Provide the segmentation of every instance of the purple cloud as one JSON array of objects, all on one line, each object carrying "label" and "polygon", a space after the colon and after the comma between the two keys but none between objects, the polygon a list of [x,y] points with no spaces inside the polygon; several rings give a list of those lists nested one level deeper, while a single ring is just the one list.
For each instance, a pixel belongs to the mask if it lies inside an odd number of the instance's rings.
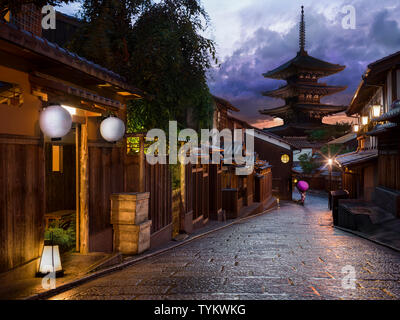
[{"label": "purple cloud", "polygon": [[[376,2],[368,1],[353,1],[357,15],[357,21],[356,30],[342,28],[342,20],[344,16],[340,11],[332,18],[328,19],[322,10],[306,6],[306,49],[311,56],[333,63],[346,65],[346,69],[340,73],[319,81],[334,85],[348,85],[348,90],[325,98],[323,102],[327,103],[348,105],[368,64],[394,52],[400,50],[400,28],[396,18],[400,12],[400,7],[398,3],[393,1],[385,1],[386,9],[382,3],[376,9]],[[294,57],[298,50],[298,32],[299,10],[297,5],[291,7],[297,17],[288,31],[284,33],[265,26],[254,30],[251,35],[242,40],[235,51],[228,57],[224,61],[219,69],[213,70],[210,74],[209,83],[212,93],[224,97],[241,109],[239,117],[254,124],[271,120],[266,116],[259,114],[258,110],[283,105],[284,101],[261,96],[262,91],[271,90],[281,86],[283,82],[263,78],[262,73],[274,68]],[[254,7],[254,11],[247,10],[243,13],[245,21],[254,21],[251,17],[260,17],[260,12]],[[282,19],[287,19],[287,8],[282,7]],[[275,14],[272,18],[276,22],[277,18]]]}]

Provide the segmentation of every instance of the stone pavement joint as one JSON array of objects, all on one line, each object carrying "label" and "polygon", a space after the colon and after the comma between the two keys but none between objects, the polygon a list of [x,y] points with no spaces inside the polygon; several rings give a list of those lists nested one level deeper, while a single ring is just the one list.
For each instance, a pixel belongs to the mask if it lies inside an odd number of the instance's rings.
[{"label": "stone pavement joint", "polygon": [[400,254],[395,251],[333,227],[331,213],[327,208],[327,198],[310,194],[304,207],[290,202],[281,202],[281,207],[266,215],[262,215],[236,223],[175,248],[141,261],[123,269],[86,283],[53,297],[53,299],[86,300],[90,299],[181,300],[246,300],[251,299],[288,300],[329,299],[340,300],[355,299],[359,300],[372,299],[394,300],[400,298]]}]

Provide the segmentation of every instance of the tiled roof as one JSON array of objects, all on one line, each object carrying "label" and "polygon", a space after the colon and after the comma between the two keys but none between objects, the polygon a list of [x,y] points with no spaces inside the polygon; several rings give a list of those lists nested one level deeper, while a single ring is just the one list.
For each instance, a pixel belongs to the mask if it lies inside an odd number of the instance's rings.
[{"label": "tiled roof", "polygon": [[34,53],[59,62],[72,68],[91,75],[103,81],[108,82],[132,92],[138,92],[139,90],[128,84],[125,78],[116,73],[90,61],[53,43],[48,41],[29,32],[18,28],[13,24],[0,21],[0,39],[11,43]]},{"label": "tiled roof", "polygon": [[378,157],[378,150],[374,149],[372,150],[367,150],[352,152],[337,156],[335,160],[342,166],[345,166],[357,164],[369,161],[374,159]]},{"label": "tiled roof", "polygon": [[342,71],[346,67],[338,64],[334,64],[315,58],[306,54],[302,54],[299,52],[296,57],[292,59],[278,67],[268,72],[263,74],[264,77],[269,78],[280,79],[282,78],[281,74],[290,69],[302,69],[320,71],[324,71],[330,74],[333,74]]},{"label": "tiled roof", "polygon": [[239,112],[240,110],[234,106],[228,101],[224,99],[213,95],[213,98],[216,103],[221,105],[226,108],[236,112]]},{"label": "tiled roof", "polygon": [[321,142],[313,142],[308,140],[307,137],[286,137],[287,136],[283,137],[283,139],[292,145],[296,147],[296,149],[310,148],[314,148],[318,149],[322,147],[325,143]]},{"label": "tiled roof", "polygon": [[374,127],[373,130],[369,131],[367,134],[367,135],[372,136],[380,134],[386,132],[390,129],[397,127],[397,124],[395,123],[390,122],[383,124],[379,124]]},{"label": "tiled roof", "polygon": [[378,118],[374,119],[374,121],[385,121],[400,117],[400,108],[395,108],[383,114]]},{"label": "tiled roof", "polygon": [[356,139],[357,138],[357,134],[355,133],[349,133],[345,135],[333,140],[327,143],[331,145],[334,144],[343,144],[351,141]]}]

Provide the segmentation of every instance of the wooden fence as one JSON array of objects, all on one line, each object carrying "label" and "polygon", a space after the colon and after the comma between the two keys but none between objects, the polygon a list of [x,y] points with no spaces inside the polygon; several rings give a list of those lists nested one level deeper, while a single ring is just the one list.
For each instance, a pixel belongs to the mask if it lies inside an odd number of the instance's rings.
[{"label": "wooden fence", "polygon": [[0,135],[0,215],[1,219],[0,228],[0,273],[9,270],[31,261],[39,256],[42,247],[43,239],[45,202],[44,199],[44,179],[45,175],[44,160],[44,150],[39,138],[3,135]]},{"label": "wooden fence", "polygon": [[[145,161],[144,150],[143,148],[135,153],[131,152],[126,154],[125,161],[125,192],[150,192],[149,207],[149,218],[152,222],[151,233],[153,234],[169,226],[172,226],[172,193],[171,172],[168,164],[158,164],[152,165]],[[141,135],[139,138],[143,139]]]}]

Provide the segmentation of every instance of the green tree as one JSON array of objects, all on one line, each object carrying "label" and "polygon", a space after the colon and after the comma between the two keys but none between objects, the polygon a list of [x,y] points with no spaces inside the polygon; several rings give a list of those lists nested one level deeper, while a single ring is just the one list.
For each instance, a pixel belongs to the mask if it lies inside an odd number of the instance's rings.
[{"label": "green tree", "polygon": [[128,106],[128,131],[141,131],[155,127],[166,129],[170,120],[177,120],[181,127],[191,126],[196,129],[207,127],[211,124],[212,111],[212,101],[206,79],[206,72],[216,60],[214,42],[200,35],[208,28],[209,18],[198,0],[161,0],[156,3],[150,0],[84,0],[83,5],[82,18],[84,22],[81,32],[69,45],[69,49],[124,76],[130,83],[148,93],[144,99],[130,102]]},{"label": "green tree", "polygon": [[313,130],[308,132],[309,136],[309,140],[314,141],[327,141],[331,139],[337,138],[346,134],[350,132],[351,128],[351,124],[344,122],[338,122],[334,125],[333,125],[320,129]]},{"label": "green tree", "polygon": [[303,172],[307,174],[309,174],[313,173],[313,171],[319,167],[319,163],[313,158],[313,156],[306,153],[303,153],[303,154],[299,156],[299,162]]},{"label": "green tree", "polygon": [[142,126],[146,129],[155,127],[166,128],[170,119],[177,120],[181,127],[189,126],[196,129],[209,127],[211,123],[212,111],[212,100],[206,80],[206,72],[215,60],[215,49],[213,41],[203,37],[199,34],[206,30],[209,19],[206,13],[197,0],[167,0],[149,6],[136,22],[133,29],[133,41],[135,45],[130,57],[133,67],[131,80],[140,88],[151,94],[155,98],[131,102],[129,107],[130,125],[132,129]]}]

